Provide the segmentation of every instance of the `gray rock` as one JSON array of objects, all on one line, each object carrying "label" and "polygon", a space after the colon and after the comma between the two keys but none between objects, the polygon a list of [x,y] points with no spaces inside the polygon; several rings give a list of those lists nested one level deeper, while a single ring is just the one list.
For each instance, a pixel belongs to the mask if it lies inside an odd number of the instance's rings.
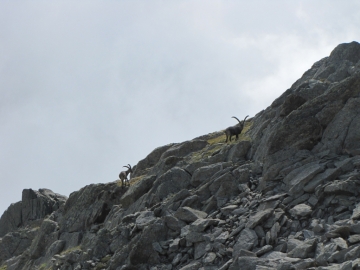
[{"label": "gray rock", "polygon": [[350,244],[352,245],[357,243],[360,242],[360,234],[357,234],[349,236],[348,240],[349,244]]},{"label": "gray rock", "polygon": [[220,220],[214,219],[206,219],[200,218],[194,221],[194,222],[190,224],[190,230],[193,231],[198,232],[202,232],[208,228],[209,226],[213,226],[218,224]]},{"label": "gray rock", "polygon": [[129,257],[130,262],[134,265],[144,264],[142,263],[156,264],[160,262],[159,255],[153,247],[152,243],[162,241],[166,239],[167,235],[167,231],[165,225],[160,221],[158,221],[145,227],[141,235],[136,242],[130,252]]},{"label": "gray rock", "polygon": [[249,217],[249,219],[247,223],[246,224],[246,228],[250,228],[250,229],[254,228],[262,222],[268,218],[273,214],[274,210],[272,209],[267,209],[258,212],[254,215]]},{"label": "gray rock", "polygon": [[143,177],[140,181],[139,181],[132,185],[126,190],[125,194],[121,196],[120,203],[125,208],[127,208],[133,203],[150,190],[153,184],[156,179],[156,176],[152,175]]},{"label": "gray rock", "polygon": [[288,187],[288,188],[290,195],[302,194],[304,186],[312,179],[314,178],[314,176],[324,171],[325,167],[322,165],[318,164],[318,162],[313,162],[296,169],[291,172],[284,178],[284,182]]},{"label": "gray rock", "polygon": [[299,240],[294,238],[290,238],[287,242],[287,253],[288,253],[298,246],[300,246],[303,242]]},{"label": "gray rock", "polygon": [[344,194],[344,193],[348,194],[352,194],[356,195],[358,194],[357,190],[357,186],[355,181],[351,180],[344,180],[346,181],[339,180],[335,180],[324,188],[324,192],[327,194]]},{"label": "gray rock", "polygon": [[219,236],[216,237],[214,241],[217,242],[224,244],[229,237],[229,233],[228,231],[224,231],[226,232],[222,232]]},{"label": "gray rock", "polygon": [[201,258],[206,252],[206,246],[209,244],[206,242],[202,242],[204,241],[195,243],[194,256],[194,258],[195,260]]},{"label": "gray rock", "polygon": [[137,227],[137,228],[142,229],[151,224],[152,223],[153,223],[158,219],[154,216],[154,212],[152,211],[144,211],[140,213],[140,214],[136,219],[135,223]]},{"label": "gray rock", "polygon": [[21,226],[27,225],[35,220],[42,219],[47,215],[58,209],[65,204],[67,197],[59,194],[55,193],[48,189],[40,189],[37,191],[30,189],[24,189],[22,193],[22,201],[10,205],[0,218],[0,237],[11,231],[16,229]]},{"label": "gray rock", "polygon": [[156,199],[153,203],[157,203],[172,193],[176,193],[183,189],[187,188],[189,186],[191,177],[187,172],[180,168],[175,167],[165,173],[158,178],[154,183],[152,189],[147,194],[153,194]]},{"label": "gray rock", "polygon": [[193,209],[189,207],[180,207],[175,213],[175,217],[183,221],[188,222],[193,222],[198,219],[202,219],[206,218],[207,214],[205,212]]},{"label": "gray rock", "polygon": [[242,249],[251,251],[252,249],[258,245],[258,238],[254,230],[253,230],[249,228],[246,228],[242,230],[234,246],[233,253],[233,258],[235,258],[240,255],[240,250],[242,250]]},{"label": "gray rock", "polygon": [[360,204],[357,204],[354,209],[353,212],[352,217],[351,215],[351,219],[359,219],[360,217]]},{"label": "gray rock", "polygon": [[216,258],[216,253],[212,252],[210,252],[202,259],[204,260],[202,260],[204,264],[210,264],[214,262]]},{"label": "gray rock", "polygon": [[313,179],[309,181],[310,182],[303,187],[304,191],[310,193],[314,192],[316,188],[317,187],[323,183],[326,182],[335,180],[339,175],[341,173],[341,169],[339,168],[329,168],[323,172],[316,175]]},{"label": "gray rock", "polygon": [[258,257],[260,257],[265,254],[273,250],[273,246],[271,245],[266,245],[264,246],[255,252]]},{"label": "gray rock", "polygon": [[343,238],[339,237],[337,238],[332,238],[331,241],[332,242],[337,245],[337,246],[339,250],[346,249],[348,248],[348,246],[346,242]]},{"label": "gray rock", "polygon": [[297,258],[301,258],[303,259],[308,258],[310,257],[312,252],[314,252],[316,247],[317,241],[316,239],[310,239],[303,242],[303,243],[298,246],[297,246],[288,253],[288,257]]},{"label": "gray rock", "polygon": [[176,231],[181,231],[181,228],[185,226],[186,224],[185,222],[180,220],[173,216],[169,216],[171,215],[163,217],[163,221],[164,220],[166,226],[170,229]]},{"label": "gray rock", "polygon": [[290,214],[296,217],[303,217],[311,214],[312,212],[312,211],[311,207],[305,204],[301,204],[294,206],[290,211],[289,210]]},{"label": "gray rock", "polygon": [[245,159],[246,156],[251,146],[251,142],[249,141],[241,141],[236,144],[229,150],[228,155],[226,159],[226,161],[229,161],[236,162],[236,161]]},{"label": "gray rock", "polygon": [[198,270],[200,268],[201,264],[201,263],[197,261],[192,261],[194,262],[191,262],[185,266],[179,269],[180,270]]},{"label": "gray rock", "polygon": [[31,258],[36,259],[40,257],[45,255],[46,249],[52,243],[58,239],[59,235],[59,228],[57,223],[48,219],[45,219],[42,223],[38,234],[33,241],[31,245],[29,250]]},{"label": "gray rock", "polygon": [[190,182],[192,186],[196,187],[200,185],[202,183],[210,180],[211,177],[217,172],[223,169],[223,163],[215,163],[217,164],[213,164],[199,168],[193,173],[192,177]]},{"label": "gray rock", "polygon": [[209,144],[208,143],[208,142],[204,140],[199,140],[195,139],[190,141],[186,141],[186,142],[174,145],[165,152],[163,154],[161,157],[163,159],[167,157],[172,156],[183,157],[193,152],[199,151]]},{"label": "gray rock", "polygon": [[154,166],[159,160],[162,154],[174,145],[175,144],[170,144],[160,147],[159,147],[154,150],[142,160],[138,162],[138,163],[133,169],[133,173],[131,174],[131,178],[137,177],[146,174],[150,168]]}]

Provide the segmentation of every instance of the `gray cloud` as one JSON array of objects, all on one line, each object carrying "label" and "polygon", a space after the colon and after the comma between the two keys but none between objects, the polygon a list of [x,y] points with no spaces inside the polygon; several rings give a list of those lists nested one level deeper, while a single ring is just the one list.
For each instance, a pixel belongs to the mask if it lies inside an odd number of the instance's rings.
[{"label": "gray cloud", "polygon": [[358,1],[319,1],[284,1],[225,2],[221,1],[92,1],[1,1],[0,6],[0,146],[2,154],[0,160],[1,181],[0,208],[1,213],[12,203],[20,200],[22,188],[49,188],[56,192],[66,195],[88,184],[115,181],[123,165],[130,163],[134,165],[156,147],[173,142],[180,142],[211,132],[220,130],[233,123],[232,114],[241,118],[248,114],[252,116],[268,106],[316,61],[328,55],[337,44],[356,40],[359,36],[360,10]]}]

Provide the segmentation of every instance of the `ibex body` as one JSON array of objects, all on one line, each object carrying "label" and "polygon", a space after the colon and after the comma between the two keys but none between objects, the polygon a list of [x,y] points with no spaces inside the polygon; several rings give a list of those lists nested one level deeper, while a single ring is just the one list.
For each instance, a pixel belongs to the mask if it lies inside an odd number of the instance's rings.
[{"label": "ibex body", "polygon": [[228,127],[226,130],[225,128],[226,140],[227,143],[229,139],[231,141],[232,136],[236,135],[236,140],[238,139],[239,133],[240,135],[242,131],[244,126],[245,121],[248,116],[246,116],[244,120],[241,122],[237,117],[233,116],[232,118],[234,118],[240,123],[234,126]]},{"label": "ibex body", "polygon": [[121,171],[119,175],[119,177],[122,182],[122,186],[126,185],[127,182],[128,186],[129,184],[130,186],[129,181],[127,177],[129,173],[133,173],[132,169],[130,164],[127,165],[129,166],[122,166],[128,168],[126,171]]}]

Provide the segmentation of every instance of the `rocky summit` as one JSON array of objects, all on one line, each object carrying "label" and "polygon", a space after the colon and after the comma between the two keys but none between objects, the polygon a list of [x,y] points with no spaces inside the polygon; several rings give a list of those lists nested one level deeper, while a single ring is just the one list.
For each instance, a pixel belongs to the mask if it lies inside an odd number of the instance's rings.
[{"label": "rocky summit", "polygon": [[268,270],[313,269],[360,269],[360,43],[353,42],[339,45],[326,57],[317,62],[299,79],[267,108],[246,121],[238,140],[225,143],[226,137],[222,130],[181,143],[167,145],[157,148],[135,166],[131,175],[130,186],[122,188],[120,180],[105,184],[92,184],[70,194],[69,199],[46,189],[23,191],[22,201],[10,205],[0,219],[0,269],[16,270],[25,269],[53,269],[68,270],[91,269],[124,270],[138,269],[164,270],[179,269],[184,270],[247,269]]}]

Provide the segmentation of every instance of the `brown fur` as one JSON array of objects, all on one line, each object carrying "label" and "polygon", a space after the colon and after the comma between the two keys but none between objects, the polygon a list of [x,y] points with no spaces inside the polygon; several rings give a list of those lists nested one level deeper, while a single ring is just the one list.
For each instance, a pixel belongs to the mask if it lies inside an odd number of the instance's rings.
[{"label": "brown fur", "polygon": [[128,185],[130,185],[127,176],[129,173],[133,173],[132,169],[130,164],[127,165],[129,166],[122,166],[128,168],[128,170],[120,172],[119,177],[122,182],[122,186],[124,186],[124,183],[126,186],[126,181]]}]

